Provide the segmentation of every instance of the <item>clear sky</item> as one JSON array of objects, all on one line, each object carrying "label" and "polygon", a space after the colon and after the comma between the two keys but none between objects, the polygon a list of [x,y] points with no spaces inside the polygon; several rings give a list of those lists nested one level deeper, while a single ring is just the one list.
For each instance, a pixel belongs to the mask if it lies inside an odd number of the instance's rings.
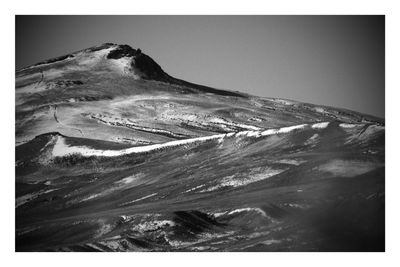
[{"label": "clear sky", "polygon": [[125,44],[138,48],[150,56],[169,74],[177,78],[212,87],[240,91],[259,96],[286,98],[311,103],[345,108],[378,116],[384,118],[385,72],[385,16],[380,16],[16,16],[16,70],[46,59],[62,55],[106,42]]}]

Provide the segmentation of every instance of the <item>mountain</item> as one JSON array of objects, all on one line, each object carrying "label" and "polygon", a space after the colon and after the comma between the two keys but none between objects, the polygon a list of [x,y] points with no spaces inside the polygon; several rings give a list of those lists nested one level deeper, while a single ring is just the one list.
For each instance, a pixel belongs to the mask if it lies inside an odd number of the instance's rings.
[{"label": "mountain", "polygon": [[127,45],[107,43],[36,64],[16,71],[16,251],[290,251],[384,251],[385,124],[383,119],[352,111],[283,99],[259,97],[237,92],[212,88],[187,82],[170,76],[148,55]]}]

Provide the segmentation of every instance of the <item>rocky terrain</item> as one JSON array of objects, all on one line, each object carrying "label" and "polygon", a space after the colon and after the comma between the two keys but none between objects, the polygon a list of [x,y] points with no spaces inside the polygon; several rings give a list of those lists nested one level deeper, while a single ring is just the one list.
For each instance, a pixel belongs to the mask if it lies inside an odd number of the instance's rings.
[{"label": "rocky terrain", "polygon": [[216,89],[187,82],[168,75],[155,61],[138,49],[125,45],[107,43],[36,64],[16,72],[16,251],[383,251],[385,228],[385,127],[383,119],[347,110],[282,99],[258,97],[239,92]]}]

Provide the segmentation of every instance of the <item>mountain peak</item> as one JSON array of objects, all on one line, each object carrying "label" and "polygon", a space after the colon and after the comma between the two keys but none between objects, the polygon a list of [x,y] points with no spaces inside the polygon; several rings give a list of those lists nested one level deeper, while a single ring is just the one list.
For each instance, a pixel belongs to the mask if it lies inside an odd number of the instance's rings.
[{"label": "mountain peak", "polygon": [[[120,79],[120,76],[130,77],[136,80],[149,80],[177,85],[186,88],[185,90],[192,93],[199,92],[228,96],[245,97],[243,93],[222,90],[195,84],[178,79],[171,76],[166,73],[157,62],[147,55],[139,48],[133,48],[129,45],[125,44],[104,43],[99,45],[91,47],[54,58],[46,60],[26,68],[17,71],[16,87],[21,89],[17,92],[24,93],[29,93],[46,91],[47,89],[59,86],[61,84],[65,87],[77,81],[80,85],[84,83],[88,73],[93,78],[107,82],[113,79]],[[74,77],[74,81],[59,81],[64,77]],[[34,84],[31,80],[32,77],[37,80]]]},{"label": "mountain peak", "polygon": [[108,53],[107,58],[110,59],[118,59],[122,57],[132,57],[137,55],[141,53],[141,50],[139,49],[134,49],[130,46],[125,44],[121,45],[117,45],[117,47]]},{"label": "mountain peak", "polygon": [[99,51],[103,56],[104,54],[104,59],[111,60],[115,63],[119,62],[123,67],[124,74],[132,74],[138,78],[155,80],[162,81],[171,81],[171,77],[165,73],[159,65],[149,56],[143,53],[140,48],[134,49],[129,45],[125,44],[105,43],[98,46],[96,46],[83,50],[84,52],[89,53],[98,53]]},{"label": "mountain peak", "polygon": [[108,54],[104,57],[109,60],[117,60],[124,59],[124,65],[128,64],[127,68],[137,76],[144,79],[149,79],[163,81],[170,81],[171,77],[165,73],[159,65],[149,56],[143,53],[140,48],[134,49],[130,45],[124,44],[104,43],[104,44],[84,50],[90,52],[95,52],[106,49],[110,49],[109,50]]},{"label": "mountain peak", "polygon": [[149,56],[143,53],[140,48],[134,49],[128,45],[125,44],[121,45],[116,45],[116,48],[110,51],[107,55],[107,59],[113,59],[130,58],[130,65],[133,71],[138,74],[141,78],[154,80],[165,81],[170,81],[171,77],[163,71],[159,64],[158,64]]}]

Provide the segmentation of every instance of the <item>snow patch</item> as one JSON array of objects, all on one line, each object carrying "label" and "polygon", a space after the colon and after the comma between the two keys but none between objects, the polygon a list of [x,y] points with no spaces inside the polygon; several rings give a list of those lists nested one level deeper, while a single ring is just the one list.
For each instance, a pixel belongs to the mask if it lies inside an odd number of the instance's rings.
[{"label": "snow patch", "polygon": [[157,230],[161,228],[167,227],[171,227],[175,226],[175,223],[173,221],[167,220],[155,220],[153,221],[145,222],[134,226],[132,229],[134,231],[140,232],[142,233],[148,231],[153,231]]},{"label": "snow patch", "polygon": [[286,170],[286,169],[259,168],[258,168],[254,170],[253,170],[248,174],[238,175],[234,175],[228,176],[223,178],[220,183],[214,186],[208,188],[201,191],[199,192],[209,192],[217,190],[221,188],[228,187],[234,187],[232,188],[243,186],[263,180],[267,179],[280,173]]},{"label": "snow patch", "polygon": [[320,171],[327,172],[335,176],[346,177],[352,177],[363,174],[382,166],[382,164],[373,162],[360,161],[352,160],[346,160],[336,159],[328,162],[319,166],[318,169]]},{"label": "snow patch", "polygon": [[293,208],[305,210],[310,208],[311,206],[307,204],[291,203],[287,203],[284,205],[292,208]]},{"label": "snow patch", "polygon": [[247,120],[252,121],[261,122],[264,121],[260,118],[256,117],[252,117]]},{"label": "snow patch", "polygon": [[291,101],[284,99],[274,98],[276,99],[272,99],[272,101],[280,104],[287,105],[294,105],[295,103]]},{"label": "snow patch", "polygon": [[251,174],[246,177],[242,177],[238,178],[230,177],[225,178],[220,185],[220,187],[224,187],[228,186],[235,187],[248,185],[248,184],[257,182],[271,177],[280,173],[284,171],[285,170],[267,168],[264,172],[255,174]]},{"label": "snow patch", "polygon": [[311,128],[314,129],[323,129],[327,128],[327,127],[329,124],[329,122],[320,122],[322,123],[317,123],[312,125]]},{"label": "snow patch", "polygon": [[301,164],[306,162],[305,160],[301,160],[287,159],[280,159],[282,160],[275,161],[275,163],[286,164],[298,166],[301,165]]},{"label": "snow patch", "polygon": [[245,208],[241,208],[229,211],[226,211],[213,213],[213,216],[216,218],[226,215],[231,215],[244,212],[254,212],[258,213],[264,217],[269,218],[270,218],[266,213],[266,212],[259,208],[247,207]]},{"label": "snow patch", "polygon": [[215,117],[210,120],[211,123],[222,124],[223,124],[240,128],[245,129],[256,131],[258,131],[262,129],[260,128],[252,125],[248,125],[239,123],[231,122],[221,118]]},{"label": "snow patch", "polygon": [[325,113],[326,112],[324,108],[320,107],[316,107],[313,109],[317,112],[321,113]]},{"label": "snow patch", "polygon": [[117,72],[123,75],[127,75],[131,76],[136,80],[140,79],[140,76],[137,74],[132,66],[132,58],[130,57],[121,57],[123,58],[115,59],[109,59],[109,63],[110,62],[113,69]]},{"label": "snow patch", "polygon": [[79,66],[88,67],[90,68],[96,66],[100,61],[105,60],[110,51],[114,50],[117,47],[113,46],[115,47],[111,47],[88,53],[82,52],[77,58],[77,62]]},{"label": "snow patch", "polygon": [[260,137],[261,135],[262,134],[258,131],[249,131],[246,135],[246,136],[251,137]]},{"label": "snow patch", "polygon": [[204,184],[197,186],[193,188],[187,190],[182,193],[187,193],[201,188],[205,186],[205,184]]},{"label": "snow patch", "polygon": [[278,244],[282,242],[283,241],[272,239],[270,240],[262,241],[261,244],[267,245]]},{"label": "snow patch", "polygon": [[102,219],[101,218],[98,222],[100,226],[95,235],[95,239],[96,238],[100,237],[112,231],[113,227],[109,224],[106,224],[104,220]]},{"label": "snow patch", "polygon": [[310,145],[316,142],[319,137],[319,135],[317,134],[315,134],[309,138],[304,144],[306,145]]},{"label": "snow patch", "polygon": [[155,193],[148,195],[141,198],[137,199],[127,202],[121,204],[120,206],[124,206],[130,204],[146,199],[150,198],[154,196],[158,195],[158,193]]},{"label": "snow patch", "polygon": [[97,194],[94,194],[82,199],[80,202],[82,202],[90,200],[98,197],[104,195],[100,193],[95,193]]},{"label": "snow patch", "polygon": [[71,146],[67,145],[63,137],[58,137],[53,148],[52,155],[55,157],[60,157],[72,154],[79,154],[86,157],[92,156],[113,157],[135,153],[144,153],[157,150],[202,142],[213,140],[222,141],[224,138],[233,136],[233,135],[237,137],[242,136],[254,137],[267,136],[275,134],[289,133],[296,130],[303,129],[309,125],[305,124],[292,126],[276,129],[271,129],[263,131],[245,131],[234,133],[220,134],[208,136],[184,139],[168,142],[161,144],[157,144],[142,146],[133,147],[120,150],[103,150],[95,149],[84,146]]},{"label": "snow patch", "polygon": [[358,126],[360,126],[356,124],[342,123],[338,125],[343,128],[353,128]]},{"label": "snow patch", "polygon": [[266,130],[262,132],[261,133],[262,136],[266,136],[275,134],[288,133],[289,133],[293,131],[305,128],[308,125],[306,124],[300,124],[302,125],[298,125],[285,127],[278,129],[272,129]]},{"label": "snow patch", "polygon": [[133,175],[126,177],[120,180],[115,182],[116,184],[125,185],[130,184],[134,182],[136,182],[141,178],[143,177],[143,174],[133,174]]},{"label": "snow patch", "polygon": [[84,146],[69,146],[65,143],[65,139],[63,137],[59,137],[56,142],[53,149],[53,157],[60,157],[72,154],[80,154],[87,157],[92,156],[112,157],[135,153],[142,153],[159,150],[160,149],[179,146],[188,144],[192,144],[197,142],[201,142],[218,139],[225,137],[225,134],[216,135],[196,138],[188,139],[173,141],[162,144],[157,144],[145,146],[135,147],[119,150],[102,150],[94,149]]},{"label": "snow patch", "polygon": [[228,213],[228,215],[231,215],[236,213],[247,212],[254,211],[260,214],[265,217],[269,217],[267,215],[262,209],[258,208],[253,208],[247,207],[249,208],[242,208],[234,210]]}]

